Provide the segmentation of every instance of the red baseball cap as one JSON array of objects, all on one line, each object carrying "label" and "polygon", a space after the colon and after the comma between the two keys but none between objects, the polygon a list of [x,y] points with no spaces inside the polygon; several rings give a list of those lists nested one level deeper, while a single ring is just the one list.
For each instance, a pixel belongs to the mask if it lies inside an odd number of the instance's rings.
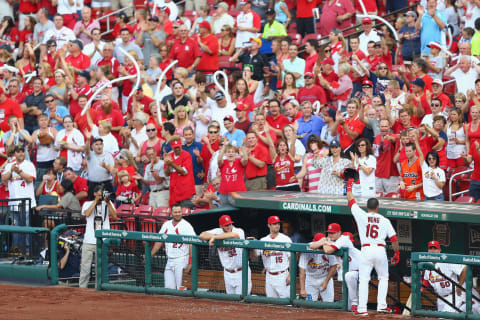
[{"label": "red baseball cap", "polygon": [[350,240],[353,244],[354,241],[354,238],[352,233],[348,232],[343,232],[342,235],[349,236]]},{"label": "red baseball cap", "polygon": [[280,223],[280,220],[278,216],[271,216],[268,218],[268,222],[269,226],[271,224]]},{"label": "red baseball cap", "polygon": [[362,86],[369,86],[373,87],[373,85],[372,81],[371,81],[367,79],[362,82]]},{"label": "red baseball cap", "polygon": [[241,103],[239,103],[235,108],[235,110],[244,111],[248,110],[248,108],[245,104]]},{"label": "red baseball cap", "polygon": [[327,232],[330,233],[335,233],[341,231],[341,228],[339,224],[337,223],[332,223],[328,225],[328,227]]},{"label": "red baseball cap", "polygon": [[219,224],[220,226],[224,226],[234,223],[229,215],[222,215],[219,219]]},{"label": "red baseball cap", "polygon": [[311,72],[306,72],[304,75],[304,77],[309,77],[314,78],[314,74]]},{"label": "red baseball cap", "polygon": [[438,249],[440,249],[440,243],[437,241],[433,240],[428,243],[428,248],[433,248],[431,247]]},{"label": "red baseball cap", "polygon": [[201,22],[198,25],[198,26],[209,30],[210,32],[211,28],[210,23],[207,21],[205,20]]},{"label": "red baseball cap", "polygon": [[164,6],[160,8],[160,10],[166,12],[169,16],[171,12],[169,8],[170,7]]},{"label": "red baseball cap", "polygon": [[361,22],[363,23],[361,24],[369,23],[371,24],[372,23],[372,19],[368,17],[364,17],[366,18],[363,18]]},{"label": "red baseball cap", "polygon": [[170,144],[172,148],[180,147],[182,146],[182,142],[179,138],[179,140],[174,140],[170,142]]},{"label": "red baseball cap", "polygon": [[323,238],[325,238],[325,235],[322,233],[319,233],[315,234],[315,235],[313,239],[313,241],[318,241]]},{"label": "red baseball cap", "polygon": [[320,62],[320,63],[324,65],[328,64],[331,65],[335,65],[335,63],[333,59],[331,58],[325,58],[325,59]]},{"label": "red baseball cap", "polygon": [[234,122],[234,120],[233,116],[229,115],[227,117],[226,115],[223,119],[224,121],[227,120],[231,122]]},{"label": "red baseball cap", "polygon": [[440,43],[433,41],[432,41],[426,46],[432,48],[438,48],[436,49],[441,50],[441,46]]}]

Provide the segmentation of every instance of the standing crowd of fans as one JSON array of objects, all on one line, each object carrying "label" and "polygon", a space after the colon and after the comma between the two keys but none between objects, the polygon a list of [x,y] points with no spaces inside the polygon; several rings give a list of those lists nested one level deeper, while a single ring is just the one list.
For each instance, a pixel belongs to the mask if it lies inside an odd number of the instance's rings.
[{"label": "standing crowd of fans", "polygon": [[[227,1],[209,5],[201,1],[187,1],[184,7],[170,0],[139,4],[126,1],[19,1],[8,6],[0,26],[0,141],[1,199],[30,196],[37,210],[56,208],[78,209],[87,200],[93,199],[95,187],[100,184],[116,194],[118,202],[143,203],[158,207],[178,203],[189,208],[210,208],[228,204],[230,192],[273,189],[344,195],[343,169],[354,168],[360,172],[360,181],[352,188],[355,196],[372,197],[381,193],[413,200],[445,200],[445,181],[452,173],[473,166],[469,194],[477,200],[480,196],[480,97],[480,3],[476,1],[432,0],[411,3],[389,0],[378,5],[376,0],[363,0],[368,16],[356,16],[363,11],[358,0],[316,1]],[[102,36],[103,25],[95,18],[114,9],[131,5],[136,6],[116,14],[112,33]],[[413,4],[413,9],[397,14],[392,21],[394,31],[373,17]],[[225,64],[230,64],[228,83],[213,74]],[[359,33],[347,37],[342,30],[359,22]],[[42,195],[57,196],[55,203],[35,202]],[[124,81],[110,82],[124,76]]]}]

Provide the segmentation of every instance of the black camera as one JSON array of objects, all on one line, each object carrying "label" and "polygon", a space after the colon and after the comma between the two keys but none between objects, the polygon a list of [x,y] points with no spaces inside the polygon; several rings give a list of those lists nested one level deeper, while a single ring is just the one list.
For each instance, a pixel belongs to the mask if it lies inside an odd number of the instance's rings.
[{"label": "black camera", "polygon": [[68,243],[70,251],[75,253],[79,253],[81,250],[82,244],[82,240],[75,238],[71,238],[60,236],[59,235],[58,242],[59,246],[62,247],[66,244],[64,243]]},{"label": "black camera", "polygon": [[103,190],[102,195],[102,199],[107,200],[113,201],[114,200],[113,193],[111,193],[111,192],[107,190]]}]

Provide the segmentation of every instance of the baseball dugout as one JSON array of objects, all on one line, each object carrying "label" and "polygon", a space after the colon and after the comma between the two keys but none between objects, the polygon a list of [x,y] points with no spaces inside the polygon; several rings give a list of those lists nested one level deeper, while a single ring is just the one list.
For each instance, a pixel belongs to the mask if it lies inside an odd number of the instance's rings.
[{"label": "baseball dugout", "polygon": [[[411,312],[413,316],[439,317],[443,318],[462,319],[480,319],[480,296],[473,284],[473,274],[478,272],[480,265],[480,258],[473,256],[439,253],[414,252],[411,258],[412,263],[411,272],[412,277]],[[463,282],[463,286],[459,284]]]},{"label": "baseball dugout", "polygon": [[[104,230],[97,230],[97,290],[116,290],[149,293],[181,295],[208,298],[280,304],[288,304],[321,308],[333,308],[347,310],[347,289],[343,282],[336,282],[335,287],[335,298],[333,302],[313,301],[299,299],[300,288],[297,269],[298,262],[296,253],[304,253],[321,254],[322,252],[309,249],[308,244],[282,243],[277,242],[273,243],[255,240],[229,239],[215,241],[215,246],[211,247],[197,236],[190,236],[159,234],[130,231]],[[289,271],[290,285],[286,298],[274,298],[266,296],[264,267],[261,259],[254,259],[250,253],[255,250],[270,250],[290,253]],[[153,257],[150,252],[157,242],[169,245],[191,247],[191,273],[180,272],[181,282],[176,282],[173,288],[165,272],[171,272],[172,263],[162,248]],[[228,251],[232,248],[240,248],[242,253],[240,258],[243,267],[233,270],[225,271],[218,257],[217,248],[224,248]],[[241,282],[240,291],[227,294],[225,275],[229,276],[232,271],[241,273]],[[108,264],[121,265],[124,273],[120,282],[108,273]],[[340,258],[338,262],[343,264],[343,270],[348,270],[348,250],[339,250],[337,254]],[[249,273],[251,269],[251,286],[249,286]],[[133,250],[131,245],[132,241],[135,245]]]}]

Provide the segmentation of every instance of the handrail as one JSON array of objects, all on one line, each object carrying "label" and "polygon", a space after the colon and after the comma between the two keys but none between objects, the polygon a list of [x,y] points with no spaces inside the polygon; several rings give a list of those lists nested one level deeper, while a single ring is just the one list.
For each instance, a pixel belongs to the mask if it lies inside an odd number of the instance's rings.
[{"label": "handrail", "polygon": [[[100,20],[105,19],[106,19],[107,29],[105,32],[101,33],[101,36],[103,36],[112,32],[114,30],[110,28],[110,20],[109,18],[113,15],[115,15],[119,13],[127,10],[131,8],[135,11],[135,7],[132,5],[129,6],[125,7],[107,14],[96,19],[100,24]],[[133,24],[137,22],[135,13],[133,16],[134,18],[133,20],[128,22],[128,24]]]},{"label": "handrail", "polygon": [[473,169],[467,169],[467,170],[456,173],[451,175],[449,182],[449,187],[450,193],[449,198],[449,202],[452,202],[452,197],[455,196],[463,194],[469,191],[467,190],[454,193],[450,192],[452,191],[452,185],[453,179],[457,176],[467,173],[469,173],[473,172]]}]

